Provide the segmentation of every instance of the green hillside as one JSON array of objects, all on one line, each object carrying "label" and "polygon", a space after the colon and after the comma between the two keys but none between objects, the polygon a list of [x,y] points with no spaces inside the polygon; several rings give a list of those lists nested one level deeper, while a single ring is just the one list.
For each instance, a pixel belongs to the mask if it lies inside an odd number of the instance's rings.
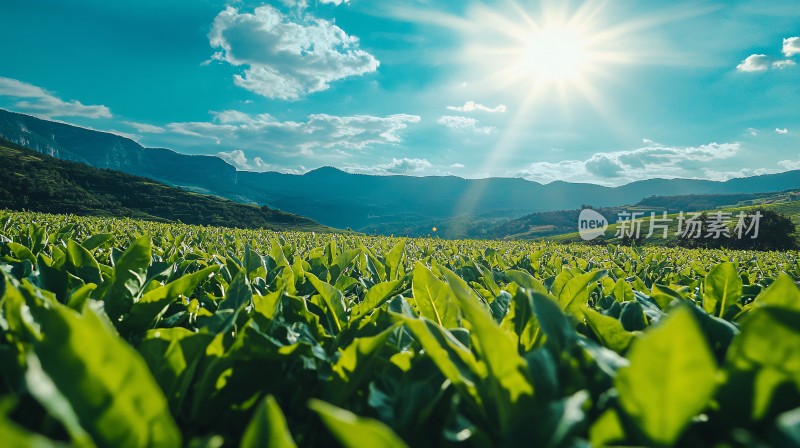
[{"label": "green hillside", "polygon": [[[739,204],[702,211],[710,216],[719,213],[730,213],[733,221],[731,227],[735,222],[740,212],[751,213],[757,209],[772,211],[784,216],[789,219],[796,228],[800,230],[800,193],[792,191],[769,196],[756,200],[749,200]],[[667,215],[671,219],[667,239],[661,236],[662,232],[656,231],[652,237],[640,240],[642,244],[661,246],[675,246],[681,244],[677,237],[678,229],[678,213]],[[620,224],[610,224],[608,229],[604,235],[591,242],[595,244],[617,244],[623,241],[617,236]],[[560,243],[578,243],[583,241],[577,232],[570,232],[559,235],[542,237],[542,239]],[[796,231],[789,237],[792,241],[787,241],[787,246],[796,245],[800,242],[800,233]],[[642,234],[646,235],[649,229],[649,213],[641,221]],[[616,216],[606,215],[608,219],[616,220]]]},{"label": "green hillside", "polygon": [[178,189],[149,179],[111,170],[95,168],[84,164],[56,159],[0,139],[0,209],[19,210],[93,216],[121,216],[158,221],[245,228],[262,228],[274,230],[289,229],[315,231],[328,231],[333,230],[310,219],[268,208],[242,204],[213,196],[199,194]]}]

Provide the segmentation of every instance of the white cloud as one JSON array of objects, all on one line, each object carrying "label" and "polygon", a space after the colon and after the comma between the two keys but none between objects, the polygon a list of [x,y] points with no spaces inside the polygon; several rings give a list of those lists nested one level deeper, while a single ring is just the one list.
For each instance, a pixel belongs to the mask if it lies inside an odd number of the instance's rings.
[{"label": "white cloud", "polygon": [[587,174],[585,167],[585,162],[574,160],[567,160],[556,163],[546,162],[535,162],[522,169],[507,173],[511,177],[520,177],[540,183],[548,183],[561,180],[572,181],[580,181],[581,178],[585,178]]},{"label": "white cloud", "polygon": [[496,129],[492,127],[478,127],[479,121],[473,118],[458,116],[441,116],[437,121],[437,123],[453,130],[467,132],[473,132],[487,135],[492,134]]},{"label": "white cloud", "polygon": [[759,72],[768,70],[770,66],[770,62],[768,57],[763,54],[754,54],[749,56],[736,67],[738,71],[747,72]]},{"label": "white cloud", "polygon": [[632,150],[603,153],[597,153],[585,160],[567,160],[556,163],[548,162],[535,162],[522,169],[507,174],[514,177],[522,177],[539,182],[545,183],[557,180],[580,182],[595,182],[607,185],[614,185],[639,180],[659,177],[664,178],[684,177],[688,178],[707,177],[704,171],[709,162],[731,158],[738,154],[741,148],[738,143],[713,143],[694,147],[670,147],[656,144]]},{"label": "white cloud", "polygon": [[391,162],[372,166],[359,165],[355,164],[349,164],[345,166],[344,170],[351,173],[380,175],[397,174],[408,174],[419,173],[431,169],[433,165],[426,159],[412,158],[400,158],[402,159],[393,158]]},{"label": "white cloud", "polygon": [[491,113],[503,113],[507,111],[506,106],[501,104],[493,108],[477,103],[473,101],[468,101],[462,106],[447,106],[447,109],[460,112],[467,112],[481,111]]},{"label": "white cloud", "polygon": [[465,168],[465,165],[460,163],[454,163],[450,165],[449,168],[456,169],[461,169]]},{"label": "white cloud", "polygon": [[138,132],[142,133],[157,134],[162,134],[166,132],[164,128],[158,126],[142,123],[133,122],[127,121],[123,121],[122,123],[132,127]]},{"label": "white cloud", "polygon": [[767,55],[761,54],[753,54],[748,57],[737,66],[738,70],[744,72],[762,72],[771,68],[780,70],[789,68],[798,65],[795,61],[788,59],[800,53],[800,37],[792,37],[783,39],[782,53],[787,59],[773,61]]},{"label": "white cloud", "polygon": [[754,128],[749,128],[748,127],[746,136],[747,135],[755,137],[758,136],[758,131]]},{"label": "white cloud", "polygon": [[[234,76],[234,84],[269,98],[288,100],[296,100],[306,94],[328,89],[331,82],[376,71],[380,62],[366,51],[359,49],[358,38],[350,36],[332,22],[308,16],[300,18],[291,18],[269,5],[256,8],[253,13],[241,13],[235,8],[229,6],[215,18],[211,31],[208,36],[212,47],[219,50],[211,59],[227,62],[232,65],[245,67],[243,74]],[[341,4],[334,0],[327,3]]]},{"label": "white cloud", "polygon": [[704,168],[703,171],[706,179],[717,181],[725,181],[736,178],[750,177],[777,173],[779,170],[764,168],[754,169],[746,168],[736,171],[718,171],[706,168]]},{"label": "white cloud", "polygon": [[785,135],[789,133],[789,131],[787,128],[779,129],[781,128],[776,128],[775,131],[776,133],[781,135]]},{"label": "white cloud", "polygon": [[315,149],[323,149],[343,151],[352,150],[363,150],[372,145],[397,144],[402,142],[401,134],[408,126],[422,121],[419,116],[398,114],[381,117],[365,115],[345,116],[335,116],[323,114],[310,115],[305,122],[278,121],[268,114],[251,115],[236,111],[212,112],[214,119],[209,122],[193,122],[171,123],[166,126],[169,132],[201,139],[208,139],[240,147],[255,148],[270,148],[285,156],[304,155],[311,155]]},{"label": "white cloud", "polygon": [[64,101],[45,89],[15,79],[0,77],[0,96],[22,99],[13,105],[14,109],[40,116],[45,118],[58,117],[83,117],[95,119],[100,118],[111,118],[112,115],[108,107],[101,105],[85,105],[76,100]]},{"label": "white cloud", "polygon": [[795,66],[796,62],[792,60],[788,59],[786,60],[782,60],[773,62],[772,67],[776,69],[783,69]]},{"label": "white cloud", "polygon": [[783,54],[787,57],[791,57],[795,55],[800,54],[800,37],[791,37],[783,39],[783,46],[782,50]]},{"label": "white cloud", "polygon": [[785,160],[778,162],[778,165],[787,170],[800,170],[800,160]]},{"label": "white cloud", "polygon": [[227,152],[220,152],[215,155],[222,159],[239,170],[261,172],[269,171],[286,173],[291,174],[301,174],[307,171],[304,167],[300,166],[299,169],[291,169],[267,163],[260,157],[255,157],[249,160],[243,150],[234,150]]}]

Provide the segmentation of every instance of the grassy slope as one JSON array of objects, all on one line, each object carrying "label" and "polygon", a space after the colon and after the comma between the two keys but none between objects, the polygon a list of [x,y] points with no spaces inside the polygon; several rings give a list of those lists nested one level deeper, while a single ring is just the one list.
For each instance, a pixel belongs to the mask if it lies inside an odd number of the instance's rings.
[{"label": "grassy slope", "polygon": [[331,231],[331,229],[307,218],[275,210],[242,204],[212,196],[199,194],[171,187],[152,180],[115,171],[95,168],[86,165],[53,158],[0,139],[0,209],[27,210],[50,213],[67,213],[92,216],[122,216],[150,220],[216,226],[283,230]]}]

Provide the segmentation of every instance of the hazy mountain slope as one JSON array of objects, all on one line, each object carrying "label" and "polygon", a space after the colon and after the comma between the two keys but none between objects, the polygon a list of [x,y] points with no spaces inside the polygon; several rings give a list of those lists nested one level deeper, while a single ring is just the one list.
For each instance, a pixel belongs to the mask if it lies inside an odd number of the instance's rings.
[{"label": "hazy mountain slope", "polygon": [[576,209],[585,203],[598,208],[636,203],[643,198],[654,195],[720,194],[774,192],[800,187],[800,171],[738,179],[722,182],[680,179],[654,179],[635,182],[616,188],[587,184],[556,182],[545,185],[521,179],[499,178],[469,180],[451,176],[436,177],[376,176],[347,173],[327,166],[301,175],[269,173],[241,172],[217,157],[184,155],[167,149],[145,148],[128,138],[0,110],[0,135],[43,153],[104,168],[111,168],[200,192],[209,193],[247,203],[266,204],[273,208],[309,217],[329,226],[389,234],[419,234],[444,221],[454,223],[454,235],[466,233],[465,228],[478,217],[491,220],[511,219],[537,212]]},{"label": "hazy mountain slope", "polygon": [[302,230],[325,231],[331,230],[309,219],[283,212],[239,203],[217,197],[197,194],[158,183],[146,178],[131,175],[116,171],[95,168],[82,163],[61,160],[30,150],[0,139],[0,209],[25,210],[52,213],[68,213],[82,215],[122,216],[161,221],[180,221],[184,223],[246,228],[264,228],[278,230]]}]

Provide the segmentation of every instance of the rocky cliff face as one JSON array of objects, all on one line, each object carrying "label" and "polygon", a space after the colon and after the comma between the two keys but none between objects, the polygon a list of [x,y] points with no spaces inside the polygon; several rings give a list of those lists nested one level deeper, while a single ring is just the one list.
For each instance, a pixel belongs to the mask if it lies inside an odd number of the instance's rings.
[{"label": "rocky cliff face", "polygon": [[85,163],[95,167],[111,169],[152,178],[179,186],[199,187],[206,189],[231,190],[239,182],[236,169],[217,157],[185,155],[164,148],[145,148],[132,140],[117,135],[40,119],[26,115],[0,110],[0,136],[20,145],[57,158]]}]

